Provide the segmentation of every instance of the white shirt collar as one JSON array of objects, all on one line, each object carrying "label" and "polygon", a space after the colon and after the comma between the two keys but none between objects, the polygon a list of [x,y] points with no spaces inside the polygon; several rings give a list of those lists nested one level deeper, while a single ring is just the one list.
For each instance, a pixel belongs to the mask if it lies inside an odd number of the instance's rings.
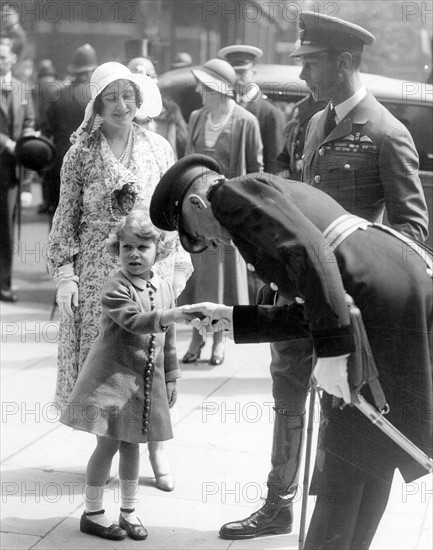
[{"label": "white shirt collar", "polygon": [[362,84],[358,91],[349,98],[341,103],[335,106],[334,107],[336,114],[336,120],[337,124],[342,121],[353,108],[364,98],[367,93],[366,87]]}]

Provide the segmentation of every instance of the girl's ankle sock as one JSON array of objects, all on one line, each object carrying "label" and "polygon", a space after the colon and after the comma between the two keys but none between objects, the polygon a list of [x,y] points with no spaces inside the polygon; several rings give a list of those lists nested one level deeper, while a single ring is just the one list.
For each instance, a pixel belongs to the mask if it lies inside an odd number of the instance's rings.
[{"label": "girl's ankle sock", "polygon": [[121,511],[122,516],[130,523],[139,523],[138,519],[135,513],[135,506],[138,501],[138,479],[134,480],[120,479]]},{"label": "girl's ankle sock", "polygon": [[101,512],[94,515],[86,516],[89,520],[100,525],[104,527],[109,527],[112,523],[107,517],[103,508],[103,498],[105,487],[103,486],[95,486],[85,484],[85,508],[86,512]]}]

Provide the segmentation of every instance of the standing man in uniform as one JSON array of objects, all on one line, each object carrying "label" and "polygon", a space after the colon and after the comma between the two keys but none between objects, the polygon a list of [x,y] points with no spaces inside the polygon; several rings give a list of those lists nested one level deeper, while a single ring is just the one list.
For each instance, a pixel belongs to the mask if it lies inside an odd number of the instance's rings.
[{"label": "standing man in uniform", "polygon": [[283,135],[284,119],[283,113],[261,92],[260,88],[255,82],[256,70],[255,66],[257,62],[263,55],[263,51],[257,47],[246,45],[231,45],[218,50],[218,56],[231,64],[236,72],[236,99],[238,104],[256,116],[259,122],[260,131],[263,144],[264,172],[275,173],[277,156],[283,147],[284,139]]},{"label": "standing man in uniform", "polygon": [[51,221],[58,204],[60,191],[60,173],[64,157],[71,145],[70,136],[80,125],[83,119],[86,106],[91,97],[89,86],[91,76],[98,64],[95,48],[88,44],[84,44],[75,51],[72,62],[67,68],[67,73],[73,75],[72,83],[66,82],[58,87],[50,87],[50,97],[47,97],[46,106],[41,123],[41,133],[53,140],[58,152],[57,159],[54,165],[45,176],[46,201],[47,209]]},{"label": "standing man in uniform", "polygon": [[[368,93],[361,81],[359,71],[363,46],[373,44],[374,36],[365,29],[345,21],[311,12],[302,12],[300,16],[300,47],[290,55],[300,56],[303,66],[300,77],[305,80],[315,101],[332,102],[339,118],[333,121],[334,129],[324,128],[331,106],[313,116],[307,128],[303,162],[303,180],[330,195],[350,213],[364,218],[371,222],[381,222],[385,208],[391,226],[413,240],[425,241],[428,234],[428,219],[427,208],[418,172],[418,156],[409,131]],[[223,525],[219,535],[228,539],[252,538],[264,534],[278,534],[290,532],[292,528],[292,502],[297,495],[304,434],[305,404],[308,393],[313,349],[311,338],[271,343],[271,361],[272,389],[276,410],[271,461],[272,467],[267,480],[268,492],[265,505],[247,518]],[[275,290],[262,293],[261,304],[284,306],[288,301]]]},{"label": "standing man in uniform", "polygon": [[15,212],[17,207],[18,193],[17,163],[15,153],[16,142],[23,135],[28,135],[34,132],[35,121],[33,105],[30,94],[25,94],[25,89],[22,83],[13,77],[11,71],[18,58],[13,50],[13,43],[8,39],[0,39],[0,85],[1,89],[0,118],[0,277],[1,281],[0,300],[8,302],[17,302],[18,296],[11,287],[14,229]]},{"label": "standing man in uniform", "polygon": [[[181,244],[189,253],[197,253],[217,244],[233,242],[264,283],[277,285],[288,303],[280,307],[246,306],[227,306],[209,303],[186,306],[186,311],[206,318],[201,328],[210,327],[209,333],[225,327],[233,331],[235,342],[244,343],[285,340],[309,342],[317,357],[313,375],[323,389],[322,419],[316,465],[317,498],[304,549],[351,550],[368,549],[386,507],[395,468],[399,469],[406,482],[414,481],[427,473],[426,469],[398,446],[355,408],[339,406],[352,401],[349,385],[380,410],[389,405],[387,419],[428,455],[432,456],[433,424],[430,412],[433,405],[432,369],[433,291],[433,258],[425,251],[415,252],[410,241],[399,233],[350,214],[328,195],[306,184],[264,173],[255,173],[229,180],[221,176],[221,169],[215,160],[203,155],[189,155],[176,163],[165,173],[154,192],[150,205],[151,220],[159,229],[178,230]],[[267,501],[261,510],[231,528],[244,529],[243,538],[249,538],[253,527],[261,527],[261,533],[288,532],[287,511],[291,496],[279,493],[277,503]],[[288,413],[294,417],[295,406],[303,406],[313,365],[311,360],[304,369],[292,370],[293,385],[287,385]],[[374,376],[365,376],[366,367],[376,367],[385,396],[373,382]],[[360,366],[367,384],[361,388],[351,381]],[[268,517],[268,532],[264,527],[266,513]],[[362,314],[354,311],[352,301]]]},{"label": "standing man in uniform", "polygon": [[348,211],[372,221],[381,222],[385,209],[390,225],[395,229],[416,240],[425,241],[427,237],[427,211],[424,195],[418,173],[418,155],[412,138],[405,126],[401,123],[367,91],[360,77],[361,56],[364,45],[371,45],[375,37],[363,28],[345,21],[311,12],[303,12],[299,21],[301,46],[289,56],[301,58],[302,68],[300,75],[310,89],[315,100],[328,102],[327,108],[313,117],[307,129],[304,152],[303,180],[329,194]]}]

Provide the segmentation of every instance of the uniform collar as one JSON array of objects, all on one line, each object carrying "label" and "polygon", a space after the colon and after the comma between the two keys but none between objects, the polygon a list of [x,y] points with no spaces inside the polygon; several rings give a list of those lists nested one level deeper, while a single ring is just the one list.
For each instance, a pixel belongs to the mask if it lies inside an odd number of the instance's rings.
[{"label": "uniform collar", "polygon": [[150,283],[153,289],[156,291],[160,288],[160,280],[157,274],[153,270],[149,279],[147,280],[137,277],[125,272],[122,268],[121,270],[122,275],[136,287],[140,290],[145,290],[147,287],[147,283]]},{"label": "uniform collar", "polygon": [[353,108],[364,98],[367,93],[365,86],[362,84],[358,91],[349,98],[341,103],[335,106],[334,107],[336,114],[337,120],[337,124],[342,121]]}]

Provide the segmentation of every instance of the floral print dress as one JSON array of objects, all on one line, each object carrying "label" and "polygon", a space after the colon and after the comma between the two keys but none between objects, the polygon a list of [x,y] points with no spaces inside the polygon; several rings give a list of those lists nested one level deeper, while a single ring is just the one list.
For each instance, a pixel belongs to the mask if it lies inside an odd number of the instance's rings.
[{"label": "floral print dress", "polygon": [[[79,305],[74,310],[74,319],[61,315],[59,332],[58,367],[55,397],[56,404],[63,410],[92,344],[100,333],[101,304],[100,300],[102,288],[106,280],[119,270],[119,262],[106,251],[105,240],[113,231],[119,219],[133,209],[148,208],[152,194],[161,177],[174,161],[172,149],[166,140],[157,134],[143,129],[133,123],[133,144],[130,162],[127,167],[116,160],[100,128],[85,140],[76,142],[66,154],[62,167],[60,201],[54,217],[47,250],[47,262],[50,273],[55,276],[59,267],[73,263],[75,273],[79,278]],[[178,243],[175,253],[155,265],[155,270],[171,284],[175,270],[182,270],[187,278],[192,274],[191,258]]]}]

